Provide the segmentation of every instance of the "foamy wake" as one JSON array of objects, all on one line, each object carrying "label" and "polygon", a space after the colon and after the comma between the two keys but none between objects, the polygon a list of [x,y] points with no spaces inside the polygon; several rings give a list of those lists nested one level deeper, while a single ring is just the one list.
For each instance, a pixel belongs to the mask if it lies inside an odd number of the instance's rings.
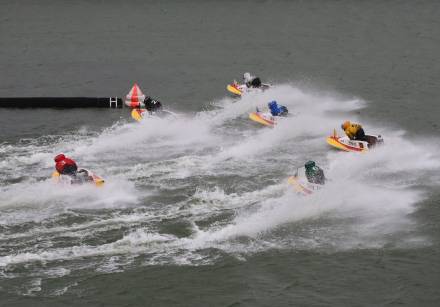
[{"label": "foamy wake", "polygon": [[[78,259],[93,259],[95,269],[102,271],[117,270],[132,263],[136,257],[143,258],[143,264],[210,264],[224,253],[241,257],[269,249],[316,249],[337,250],[355,248],[373,248],[411,244],[429,244],[429,239],[420,237],[415,230],[417,226],[409,215],[416,210],[415,205],[426,197],[426,190],[439,184],[435,174],[440,168],[437,146],[416,143],[391,127],[374,125],[354,112],[367,105],[360,99],[343,99],[328,95],[305,92],[290,85],[280,85],[262,93],[247,95],[239,101],[225,98],[213,104],[212,109],[194,115],[182,114],[170,118],[148,119],[140,124],[120,122],[96,135],[82,132],[75,136],[57,136],[43,142],[35,141],[14,145],[0,144],[2,176],[14,182],[2,181],[0,187],[0,226],[5,230],[0,239],[6,246],[0,257],[0,267],[5,272],[9,267],[30,263],[48,263]],[[385,145],[363,155],[332,151],[325,143],[325,138],[346,119],[362,122],[367,132],[383,134]],[[87,186],[60,189],[47,179],[53,166],[52,157],[62,151],[71,156],[108,180],[103,190]],[[329,181],[325,188],[309,197],[299,197],[286,182],[288,176],[308,159],[315,159],[325,170]],[[258,126],[247,119],[248,113],[258,108],[263,109],[269,100],[275,100],[287,106],[293,115],[283,120],[273,129]],[[59,239],[65,235],[72,243],[60,244]],[[66,264],[66,275],[76,269]],[[21,230],[15,233],[10,226]]]}]

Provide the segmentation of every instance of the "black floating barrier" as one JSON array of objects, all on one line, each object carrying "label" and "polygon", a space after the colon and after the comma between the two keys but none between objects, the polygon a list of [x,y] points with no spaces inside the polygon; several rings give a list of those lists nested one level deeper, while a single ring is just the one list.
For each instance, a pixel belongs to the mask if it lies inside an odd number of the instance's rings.
[{"label": "black floating barrier", "polygon": [[0,98],[0,108],[123,108],[123,101],[121,98],[113,97],[100,98],[92,97],[12,97],[8,98]]}]

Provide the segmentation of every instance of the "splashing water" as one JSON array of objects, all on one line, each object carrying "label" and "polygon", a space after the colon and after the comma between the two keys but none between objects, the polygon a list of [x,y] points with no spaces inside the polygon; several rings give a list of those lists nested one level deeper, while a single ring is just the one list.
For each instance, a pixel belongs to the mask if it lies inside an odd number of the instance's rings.
[{"label": "splashing water", "polygon": [[[100,133],[89,133],[83,129],[74,135],[54,135],[0,146],[1,165],[0,200],[0,275],[9,278],[38,274],[49,276],[55,272],[60,276],[91,268],[101,272],[113,272],[132,266],[150,264],[183,264],[198,265],[215,262],[225,254],[241,257],[269,249],[312,249],[335,250],[416,244],[429,244],[428,239],[418,238],[414,231],[417,227],[410,217],[417,203],[425,197],[428,188],[437,184],[434,174],[440,167],[437,148],[432,141],[419,144],[407,139],[404,132],[384,126],[375,126],[354,113],[367,105],[362,100],[335,98],[329,95],[307,93],[289,85],[280,85],[258,94],[250,94],[237,101],[227,97],[215,103],[209,111],[166,118],[150,118],[140,123],[119,122]],[[386,144],[366,154],[353,154],[334,151],[325,144],[325,138],[346,119],[362,122],[367,132],[383,134]],[[63,187],[55,186],[49,178],[53,166],[52,157],[59,152],[64,152],[106,179],[106,185],[101,190],[91,186]],[[316,160],[326,171],[326,175],[330,180],[323,190],[308,197],[299,197],[286,182],[288,176],[309,159]],[[266,128],[248,120],[248,114],[258,108],[263,109],[267,102],[274,99],[286,106],[293,115],[280,122],[274,129]],[[34,292],[38,287],[30,281]]]}]

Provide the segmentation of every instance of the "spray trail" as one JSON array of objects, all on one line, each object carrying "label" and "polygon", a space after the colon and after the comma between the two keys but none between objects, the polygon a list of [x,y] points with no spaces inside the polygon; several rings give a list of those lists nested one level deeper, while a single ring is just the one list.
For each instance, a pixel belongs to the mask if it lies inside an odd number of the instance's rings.
[{"label": "spray trail", "polygon": [[[59,271],[62,276],[86,268],[106,273],[134,265],[176,264],[197,265],[215,262],[226,254],[244,258],[256,252],[271,249],[322,249],[327,251],[357,248],[374,248],[404,244],[428,244],[429,240],[417,235],[417,226],[410,217],[431,186],[438,185],[439,160],[437,147],[417,144],[406,138],[405,133],[386,126],[376,126],[355,112],[367,106],[361,99],[343,99],[328,95],[306,92],[289,85],[280,85],[258,94],[250,94],[238,101],[226,98],[214,103],[211,110],[192,114],[182,114],[171,118],[149,119],[139,124],[121,121],[99,133],[78,132],[74,135],[55,135],[13,144],[1,144],[0,221],[0,273],[10,278],[23,277],[36,272],[44,277]],[[364,155],[336,152],[327,146],[324,139],[346,119],[361,122],[367,132],[383,134],[386,144]],[[48,178],[53,166],[52,157],[63,151],[107,180],[104,189],[83,186],[57,190]],[[286,183],[287,177],[306,161],[313,159],[323,167],[330,181],[320,192],[308,197],[299,197]],[[248,113],[265,106],[271,99],[287,106],[293,115],[280,123],[273,129],[265,128],[248,120]],[[63,270],[57,265],[63,261]],[[16,270],[23,270],[17,277]]]}]

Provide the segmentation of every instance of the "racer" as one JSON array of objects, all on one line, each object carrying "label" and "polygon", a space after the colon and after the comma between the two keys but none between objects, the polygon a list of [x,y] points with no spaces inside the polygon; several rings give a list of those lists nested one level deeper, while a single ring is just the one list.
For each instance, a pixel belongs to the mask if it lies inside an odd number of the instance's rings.
[{"label": "racer", "polygon": [[308,182],[311,183],[323,185],[324,184],[326,179],[324,173],[324,172],[319,166],[318,167],[314,161],[311,160],[305,163],[305,172]]},{"label": "racer", "polygon": [[278,104],[275,100],[268,103],[268,108],[269,108],[272,115],[273,116],[287,116],[288,112],[288,111],[287,107],[279,105]]},{"label": "racer", "polygon": [[349,121],[345,121],[341,126],[341,127],[349,138],[351,140],[368,141],[365,135],[365,133],[361,125],[360,124],[352,123]]}]

